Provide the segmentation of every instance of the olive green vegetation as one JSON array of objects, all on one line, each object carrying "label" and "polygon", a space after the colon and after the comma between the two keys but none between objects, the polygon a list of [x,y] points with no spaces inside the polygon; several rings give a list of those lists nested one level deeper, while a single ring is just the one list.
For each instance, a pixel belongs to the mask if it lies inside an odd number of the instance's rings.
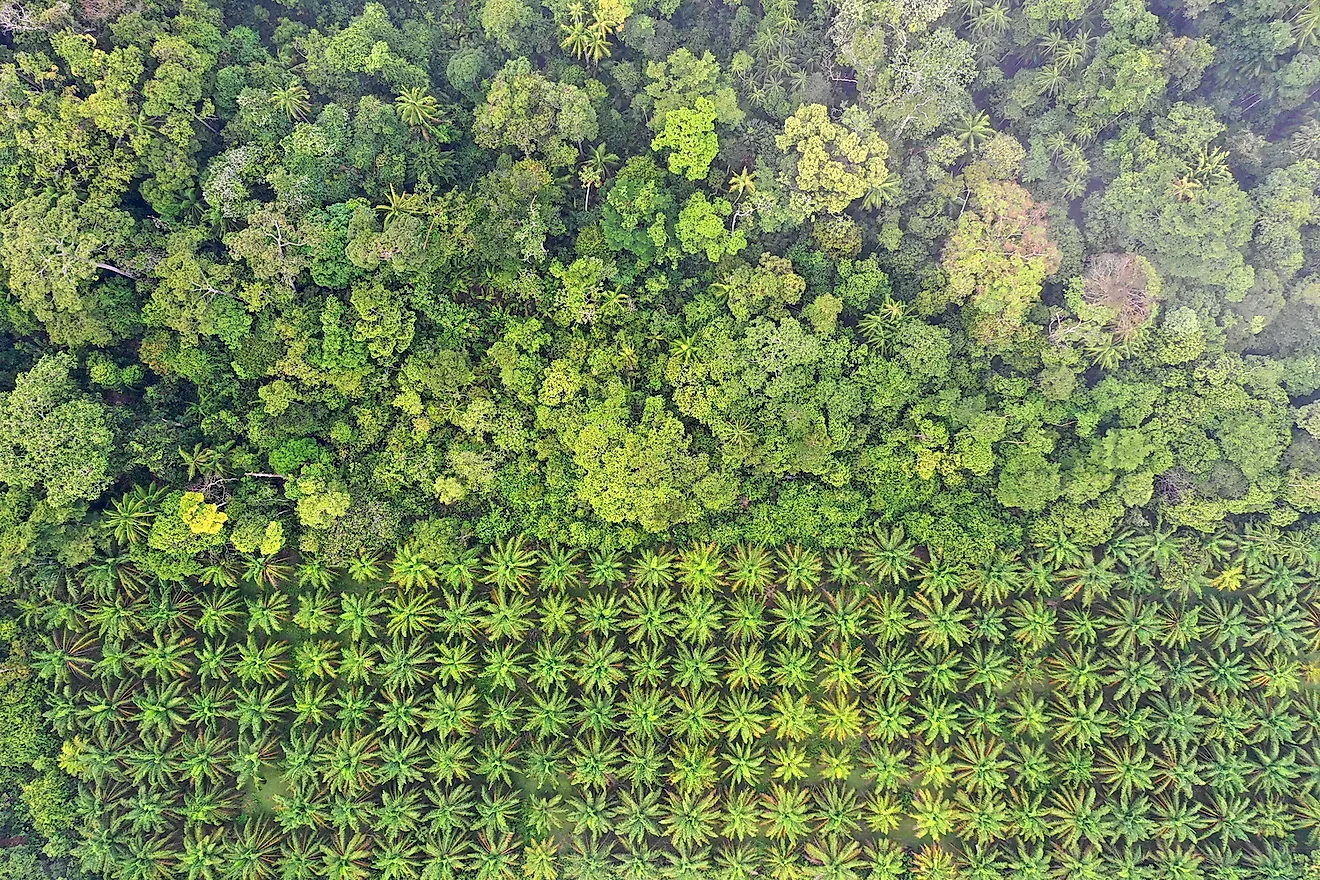
[{"label": "olive green vegetation", "polygon": [[[411,847],[454,847],[465,877],[647,876],[647,846],[665,875],[804,876],[991,871],[1021,880],[1287,876],[1305,870],[1315,822],[1313,550],[1320,511],[1320,7],[1318,0],[419,0],[415,2],[18,0],[0,6],[0,878],[221,879],[410,877]],[[624,655],[620,687],[566,681],[563,711],[591,735],[563,745],[566,768],[610,758],[605,784],[527,775],[528,757],[558,740],[484,723],[500,699],[532,706],[535,681],[479,671],[533,653],[545,637],[568,657]],[[418,749],[455,749],[473,768],[432,799],[380,774],[387,748],[412,736],[383,727],[384,669],[416,649],[418,700],[472,686],[471,736],[421,729]],[[714,578],[663,588],[631,573],[665,546],[724,559],[709,634],[647,637],[587,628],[594,602],[666,601],[678,615]],[[534,576],[574,547],[619,559],[624,577],[565,594],[577,621],[548,636],[539,621],[556,590],[486,582],[486,565],[517,549]],[[600,698],[645,690],[665,708],[653,741],[660,782],[624,781],[625,732],[598,719]],[[730,712],[766,716],[781,691],[807,703],[812,732],[719,733],[709,756],[701,732],[674,731],[678,700],[702,700],[721,730]],[[405,632],[341,633],[345,604],[376,599],[384,621],[394,603],[433,603]],[[815,666],[799,684],[727,680],[730,660],[761,650],[770,676],[782,649]],[[437,630],[464,587],[441,573],[472,561],[474,630]],[[188,718],[201,694],[232,688],[234,700],[204,736]],[[917,554],[896,577],[862,563],[879,537]],[[773,611],[815,602],[821,616],[788,644]],[[624,790],[658,816],[656,829],[619,833]],[[983,714],[1039,698],[1045,733]],[[772,834],[766,797],[802,807],[805,826]],[[527,601],[527,641],[479,623]],[[763,551],[773,562],[765,583],[733,585],[738,560]],[[293,703],[321,687],[342,704],[295,725]],[[315,737],[307,776],[286,779],[293,733]],[[1047,616],[1059,635],[1024,653],[1012,633]],[[765,601],[766,627],[738,636],[736,601]],[[654,642],[668,671],[635,681],[630,657]],[[823,719],[855,700],[860,725],[831,740]],[[739,778],[724,751],[765,747],[761,769]],[[1003,795],[957,767],[1010,765]],[[438,670],[470,644],[476,671],[462,684]],[[360,778],[326,776],[341,745],[365,768]],[[882,706],[911,712],[911,730],[880,735]],[[875,632],[902,594],[912,632]],[[906,754],[887,783],[867,763],[884,749]],[[229,596],[238,610],[206,632],[200,612]],[[1131,610],[1154,635],[1108,641]],[[889,662],[916,664],[902,688],[874,678]],[[805,777],[774,778],[776,759],[801,751]],[[375,829],[414,808],[426,832]],[[830,622],[856,601],[862,629],[849,636]],[[201,672],[213,647],[235,671],[227,680]],[[821,560],[821,584],[792,574],[798,558]],[[523,813],[556,790],[563,816]],[[1003,568],[1011,586],[985,592],[978,574]],[[1008,678],[973,681],[1001,650]],[[333,622],[298,622],[304,595]],[[1151,741],[1121,718],[1151,711]],[[364,670],[350,681],[343,662],[356,641]],[[378,584],[363,566],[372,558],[398,579]],[[855,584],[828,572],[856,558]],[[230,858],[240,839],[265,855]]]},{"label": "olive green vegetation", "polygon": [[48,718],[62,744],[56,758],[73,806],[23,797],[81,869],[110,878],[409,880],[724,878],[923,880],[1077,877],[1171,878],[1302,878],[1320,834],[1320,725],[1317,534],[1263,526],[1205,536],[1170,530],[1124,530],[1105,548],[1086,549],[1062,537],[972,568],[914,543],[899,526],[862,537],[855,551],[701,545],[626,553],[532,546],[519,535],[493,546],[437,555],[411,542],[387,558],[363,552],[340,571],[311,556],[294,565],[271,556],[226,554],[183,583],[159,581],[124,552],[87,566],[42,572],[29,587],[46,597],[17,603],[24,622],[52,635],[28,661],[50,686]]}]

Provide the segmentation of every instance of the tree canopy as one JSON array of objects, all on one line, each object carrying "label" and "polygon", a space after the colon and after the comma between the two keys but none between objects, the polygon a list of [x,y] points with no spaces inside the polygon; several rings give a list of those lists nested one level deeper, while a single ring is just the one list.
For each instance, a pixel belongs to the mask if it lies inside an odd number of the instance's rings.
[{"label": "tree canopy", "polygon": [[1316,871],[1314,555],[1320,500],[1320,6],[1313,0],[833,0],[821,3],[612,0],[231,3],[20,0],[0,4],[0,791],[0,876],[117,880],[546,880],[596,878],[1292,880]]}]

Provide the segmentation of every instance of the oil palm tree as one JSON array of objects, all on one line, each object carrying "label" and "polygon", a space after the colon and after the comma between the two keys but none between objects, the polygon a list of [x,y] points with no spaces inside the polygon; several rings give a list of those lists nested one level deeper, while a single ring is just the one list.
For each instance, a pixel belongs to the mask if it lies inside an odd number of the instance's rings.
[{"label": "oil palm tree", "polygon": [[502,588],[496,587],[491,592],[482,624],[487,637],[493,640],[507,639],[517,641],[522,639],[532,625],[532,614],[535,604],[528,596],[507,594]]},{"label": "oil palm tree", "polygon": [[314,557],[304,557],[296,567],[295,572],[299,587],[310,587],[320,589],[326,589],[334,582],[336,575],[335,571],[318,558]]},{"label": "oil palm tree", "polygon": [[481,726],[499,735],[509,735],[522,730],[522,722],[525,706],[522,697],[513,691],[508,693],[493,693],[487,698]]},{"label": "oil palm tree", "polygon": [[738,592],[765,592],[774,581],[775,571],[772,555],[760,545],[740,544],[735,547],[729,568],[729,580],[732,587]]},{"label": "oil palm tree", "polygon": [[576,618],[580,622],[579,629],[583,634],[608,636],[619,630],[624,611],[616,595],[593,592],[583,597],[578,607]]},{"label": "oil palm tree", "polygon": [[631,578],[635,583],[648,587],[667,587],[673,583],[675,555],[671,550],[648,550],[643,551],[634,558],[631,570]]},{"label": "oil palm tree", "polygon": [[823,612],[820,601],[815,595],[808,593],[778,593],[769,614],[775,622],[770,633],[772,639],[783,642],[788,647],[811,647],[814,643]]},{"label": "oil palm tree", "polygon": [[789,544],[778,553],[777,561],[783,573],[783,585],[790,590],[804,589],[811,590],[819,586],[823,570],[823,561],[816,551],[793,544]]},{"label": "oil palm tree", "polygon": [[350,578],[356,583],[366,583],[378,580],[382,573],[381,559],[379,555],[369,550],[360,550],[348,561],[346,571]]},{"label": "oil palm tree", "polygon": [[255,585],[265,584],[271,587],[277,587],[285,581],[289,574],[289,566],[287,562],[276,556],[253,556],[248,559],[243,575],[243,580]]},{"label": "oil palm tree", "polygon": [[808,793],[802,788],[773,784],[761,798],[762,832],[770,840],[795,844],[810,833],[811,812]]},{"label": "oil palm tree", "polygon": [[276,725],[282,721],[286,708],[287,681],[275,686],[252,686],[242,685],[236,688],[234,694],[234,711],[239,732],[249,731],[253,737],[259,736],[267,729]]},{"label": "oil palm tree", "polygon": [[61,631],[52,636],[49,648],[33,651],[33,667],[41,676],[58,683],[69,683],[74,677],[87,678],[93,662],[96,645],[95,639],[88,633]]},{"label": "oil palm tree", "polygon": [[692,590],[709,590],[722,583],[725,567],[718,546],[713,543],[693,545],[678,555],[677,569],[685,585]]},{"label": "oil palm tree", "polygon": [[911,606],[916,613],[912,623],[918,644],[924,647],[944,650],[966,644],[971,634],[967,623],[971,611],[960,606],[964,597],[960,594],[952,596],[947,599],[929,596],[922,591],[912,600]]},{"label": "oil palm tree", "polygon": [[524,536],[520,534],[511,536],[498,545],[492,545],[486,555],[485,569],[487,582],[502,590],[512,590],[520,593],[525,592],[534,575],[537,563],[537,554],[532,548],[528,547]]},{"label": "oil palm tree", "polygon": [[[127,554],[99,556],[92,560],[83,571],[82,585],[89,598],[95,600],[103,599],[109,600],[139,596],[145,587],[146,581],[144,574],[132,557]],[[126,597],[120,596],[120,593],[130,594]],[[205,569],[201,578],[205,581]]]},{"label": "oil palm tree", "polygon": [[179,853],[172,843],[166,838],[158,836],[149,837],[134,835],[128,838],[125,848],[127,853],[120,863],[118,876],[130,880],[170,880],[175,874]]},{"label": "oil palm tree", "polygon": [[84,617],[87,626],[101,642],[121,642],[138,631],[143,605],[142,601],[117,594],[112,597],[96,600],[89,604]]},{"label": "oil palm tree", "polygon": [[437,608],[435,600],[427,593],[400,593],[386,604],[385,629],[386,633],[393,638],[410,638],[428,634],[434,630],[437,616]]},{"label": "oil palm tree", "polygon": [[554,590],[561,590],[577,584],[581,571],[578,551],[563,547],[556,542],[552,542],[541,551],[540,585],[543,589]]},{"label": "oil palm tree", "polygon": [[225,839],[223,863],[220,875],[223,880],[273,880],[276,874],[276,865],[279,859],[280,835],[267,819],[257,817],[249,817],[233,836]]},{"label": "oil palm tree", "polygon": [[612,588],[617,584],[624,582],[626,578],[626,570],[623,553],[617,549],[611,548],[597,548],[588,554],[587,574],[589,584],[594,587]]},{"label": "oil palm tree", "polygon": [[687,642],[703,646],[710,644],[722,628],[722,610],[711,592],[702,589],[688,591],[676,605],[674,622],[677,634]]},{"label": "oil palm tree", "polygon": [[675,848],[703,846],[715,837],[720,812],[716,795],[712,792],[702,794],[670,792],[658,812],[660,824],[668,834],[670,841]]},{"label": "oil palm tree", "polygon": [[438,579],[435,570],[417,547],[411,544],[404,544],[398,548],[390,565],[389,581],[397,586],[403,591],[413,592],[434,587]]},{"label": "oil palm tree", "polygon": [[635,583],[626,596],[623,604],[624,626],[631,641],[636,644],[645,640],[658,645],[666,642],[675,632],[675,613],[672,595],[669,590]]},{"label": "oil palm tree", "polygon": [[879,526],[861,543],[860,552],[863,564],[869,574],[881,582],[888,581],[895,584],[905,581],[920,560],[915,551],[915,545],[908,539],[902,526],[898,525],[888,529]]},{"label": "oil palm tree", "polygon": [[523,861],[521,874],[529,880],[555,880],[559,875],[557,865],[558,847],[554,838],[545,837],[527,842],[523,849],[522,855]]},{"label": "oil palm tree", "polygon": [[245,604],[247,612],[247,629],[249,633],[259,632],[267,636],[276,635],[289,621],[290,603],[287,594],[275,589],[266,589],[256,596],[248,599]]},{"label": "oil palm tree", "polygon": [[364,880],[368,877],[372,852],[371,844],[366,837],[358,833],[350,834],[342,830],[323,844],[319,861],[320,875],[328,880]]},{"label": "oil palm tree", "polygon": [[353,641],[374,638],[379,629],[379,618],[383,616],[385,608],[380,595],[375,590],[367,589],[360,593],[345,592],[340,594],[340,610],[334,632],[339,635],[346,635]]}]

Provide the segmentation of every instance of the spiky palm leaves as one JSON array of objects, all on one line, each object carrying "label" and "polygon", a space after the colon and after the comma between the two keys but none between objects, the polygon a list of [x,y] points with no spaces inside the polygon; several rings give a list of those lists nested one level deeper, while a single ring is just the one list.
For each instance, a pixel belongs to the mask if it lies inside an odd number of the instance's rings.
[{"label": "spiky palm leaves", "polygon": [[485,569],[486,580],[497,589],[523,592],[532,580],[538,560],[535,550],[528,546],[525,537],[521,535],[515,535],[489,549],[486,556]]},{"label": "spiky palm leaves", "polygon": [[147,487],[137,486],[113,502],[102,515],[103,526],[119,545],[135,545],[145,540],[157,512],[157,506],[166,491],[153,484]]},{"label": "spiky palm leaves", "polygon": [[674,564],[674,554],[670,551],[644,550],[634,559],[631,578],[634,582],[643,586],[654,587],[668,587],[674,580],[675,575]]},{"label": "spiky palm leaves", "polygon": [[443,122],[444,115],[436,98],[418,86],[404,89],[396,98],[395,106],[400,118],[412,129],[416,131],[426,140],[436,135]]},{"label": "spiky palm leaves", "polygon": [[891,528],[877,527],[873,534],[862,541],[859,549],[863,564],[870,575],[879,581],[896,584],[905,579],[920,561],[914,543],[907,538],[903,527],[899,525]]},{"label": "spiky palm leaves", "polygon": [[410,592],[427,589],[436,583],[437,577],[435,570],[419,548],[411,544],[406,544],[398,548],[390,567],[389,581]]},{"label": "spiky palm leaves", "polygon": [[964,114],[960,119],[953,124],[953,133],[961,145],[974,152],[977,148],[986,142],[994,132],[988,114],[982,112]]},{"label": "spiky palm leaves", "polygon": [[305,121],[311,108],[310,94],[304,85],[295,80],[291,80],[282,88],[274,90],[271,94],[272,101],[275,107],[286,114],[291,121]]}]

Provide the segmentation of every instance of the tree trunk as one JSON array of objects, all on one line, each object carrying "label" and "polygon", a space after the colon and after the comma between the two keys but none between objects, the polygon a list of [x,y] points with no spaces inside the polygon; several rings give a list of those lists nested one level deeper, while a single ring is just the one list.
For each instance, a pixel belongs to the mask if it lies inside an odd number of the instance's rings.
[{"label": "tree trunk", "polygon": [[94,262],[93,265],[97,268],[112,272],[128,279],[136,281],[136,276],[126,271],[109,264],[101,262]]}]

